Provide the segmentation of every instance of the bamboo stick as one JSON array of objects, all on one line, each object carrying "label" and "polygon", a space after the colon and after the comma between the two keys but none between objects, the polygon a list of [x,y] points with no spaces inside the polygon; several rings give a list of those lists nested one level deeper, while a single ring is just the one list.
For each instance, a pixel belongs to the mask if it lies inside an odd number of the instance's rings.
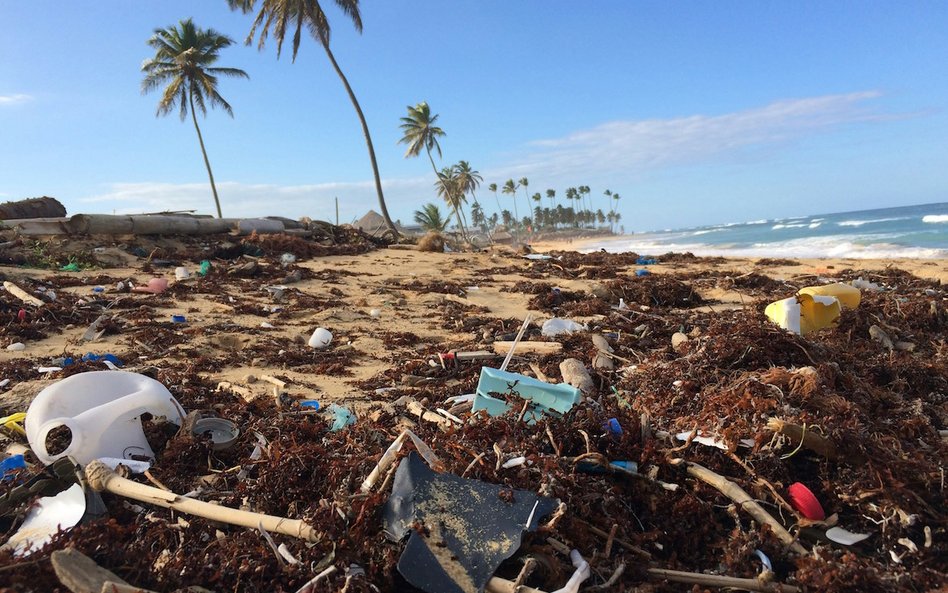
[{"label": "bamboo stick", "polygon": [[264,530],[303,539],[312,542],[318,541],[319,537],[311,526],[303,521],[239,510],[203,502],[132,481],[119,476],[102,462],[95,460],[86,466],[85,471],[89,484],[98,492],[106,491],[117,495],[198,516],[214,521],[255,529],[262,525]]},{"label": "bamboo stick", "polygon": [[4,281],[3,286],[6,290],[24,302],[30,304],[40,307],[44,306],[44,302],[38,298],[31,295],[10,281]]}]

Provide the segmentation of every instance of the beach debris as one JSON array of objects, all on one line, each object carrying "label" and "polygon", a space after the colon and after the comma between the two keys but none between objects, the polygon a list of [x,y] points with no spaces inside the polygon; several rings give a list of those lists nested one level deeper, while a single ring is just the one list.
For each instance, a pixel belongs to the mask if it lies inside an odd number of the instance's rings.
[{"label": "beach debris", "polygon": [[567,412],[582,399],[580,390],[567,384],[552,385],[531,377],[490,368],[482,367],[480,376],[472,409],[475,413],[481,410],[486,411],[489,416],[501,416],[511,409],[511,404],[495,395],[503,396],[512,395],[528,400],[524,403],[523,419],[529,424],[534,424],[543,414],[562,414]]},{"label": "beach debris", "polygon": [[186,315],[176,314],[172,314],[171,319],[172,323],[181,324],[188,322],[185,316]]},{"label": "beach debris", "polygon": [[190,278],[190,272],[187,267],[180,266],[175,268],[174,272],[176,280],[184,280]]},{"label": "beach debris", "polygon": [[56,576],[63,585],[73,593],[100,593],[104,591],[111,593],[123,593],[130,591],[148,593],[144,590],[136,587],[131,587],[128,583],[112,572],[101,567],[90,558],[74,548],[70,547],[63,550],[55,550],[50,556],[50,561]]},{"label": "beach debris", "polygon": [[680,353],[683,349],[683,345],[687,344],[690,338],[685,334],[681,332],[675,332],[671,338],[671,343],[673,350]]},{"label": "beach debris", "polygon": [[218,417],[204,417],[195,421],[192,426],[192,434],[196,436],[208,436],[212,444],[212,449],[216,451],[226,450],[235,444],[240,434],[239,428],[232,422],[226,419]]},{"label": "beach debris", "polygon": [[770,303],[765,310],[766,316],[781,327],[799,335],[803,335],[829,327],[835,327],[838,323],[842,308],[857,308],[860,302],[861,295],[858,289],[850,285],[842,283],[833,283],[824,285],[801,288],[795,296]]},{"label": "beach debris", "polygon": [[230,508],[197,500],[123,478],[97,459],[87,465],[85,471],[88,482],[97,492],[107,492],[135,500],[220,522],[255,529],[261,527],[267,531],[295,537],[309,541],[317,541],[318,537],[313,528],[303,521]]},{"label": "beach debris", "polygon": [[506,371],[509,364],[519,343],[520,343],[524,335],[532,320],[532,314],[528,313],[525,317],[523,322],[511,345],[509,350],[506,354],[504,359],[500,367],[500,371]]},{"label": "beach debris", "polygon": [[[725,451],[732,450],[727,442],[717,437],[704,434],[702,431],[685,431],[675,435],[677,440],[687,442],[695,442],[706,446],[718,448]],[[749,448],[754,445],[754,439],[738,439],[737,446]]]},{"label": "beach debris", "polygon": [[[31,448],[41,462],[48,464],[67,455],[82,465],[99,457],[130,458],[134,456],[152,458],[154,454],[143,431],[140,417],[145,411],[156,417],[163,417],[175,424],[180,424],[184,416],[183,409],[163,384],[144,375],[122,371],[92,371],[68,377],[45,388],[37,395],[27,410],[25,427]],[[69,435],[62,439],[56,439],[57,451],[50,451],[47,442],[55,431]]]},{"label": "beach debris", "polygon": [[3,548],[11,548],[16,556],[22,556],[28,551],[41,549],[59,530],[67,530],[79,523],[86,512],[86,498],[81,485],[76,483],[58,494],[40,498],[31,508],[19,529],[10,538]]},{"label": "beach debris", "polygon": [[331,415],[332,420],[330,428],[331,431],[338,431],[355,423],[356,421],[356,415],[347,407],[337,404],[330,404],[326,409],[327,413]]},{"label": "beach debris", "polygon": [[[546,355],[559,353],[562,349],[562,344],[558,342],[520,341],[516,348],[518,352]],[[491,347],[497,355],[506,355],[510,350],[514,343],[513,341],[496,341],[491,343]]]},{"label": "beach debris", "polygon": [[895,350],[895,345],[893,341],[889,336],[886,331],[879,326],[874,324],[869,329],[869,335],[871,339],[879,343],[886,349],[890,351]]},{"label": "beach debris", "polygon": [[400,542],[408,535],[408,541],[397,565],[398,570],[411,585],[430,593],[472,593],[483,590],[500,564],[519,549],[523,532],[535,530],[542,518],[551,514],[559,505],[559,501],[526,491],[464,478],[448,473],[437,473],[428,468],[419,455],[412,451],[400,464],[393,480],[392,492],[383,510],[383,529],[389,539]]},{"label": "beach debris", "polygon": [[634,271],[634,273],[636,277],[642,277],[651,275],[650,271],[646,269],[639,269]]},{"label": "beach debris", "polygon": [[548,337],[554,337],[561,334],[568,334],[586,330],[588,326],[576,322],[572,320],[553,317],[544,322],[541,328],[541,335]]},{"label": "beach debris", "polygon": [[333,337],[332,333],[327,329],[320,327],[315,330],[307,342],[309,346],[315,349],[323,349],[329,346]]},{"label": "beach debris", "polygon": [[434,231],[430,231],[420,239],[417,244],[417,250],[425,252],[444,253],[446,244],[444,237],[439,233]]},{"label": "beach debris", "polygon": [[37,307],[41,307],[45,305],[44,301],[31,295],[12,282],[8,281],[4,281],[3,286],[6,290],[18,298],[25,303],[33,305]]},{"label": "beach debris", "polygon": [[132,289],[135,292],[155,294],[160,294],[167,290],[168,286],[168,281],[166,278],[154,277],[149,279],[145,286],[137,286]]},{"label": "beach debris", "polygon": [[871,537],[871,534],[857,533],[852,532],[840,527],[836,526],[829,529],[825,532],[825,536],[833,542],[848,546],[854,545]]},{"label": "beach debris", "polygon": [[861,298],[860,290],[852,285],[841,283],[833,283],[817,286],[812,286],[801,288],[797,294],[807,294],[813,296],[826,296],[835,297],[840,303],[843,308],[855,309],[859,306]]},{"label": "beach debris", "polygon": [[605,337],[600,334],[592,334],[591,339],[593,344],[596,349],[596,353],[592,357],[592,367],[597,370],[608,371],[614,370],[615,365],[612,354],[614,350]]},{"label": "beach debris", "polygon": [[864,279],[861,275],[860,277],[852,281],[851,285],[857,289],[870,291],[874,292],[878,292],[884,289],[878,284]]},{"label": "beach debris", "polygon": [[826,517],[825,511],[812,491],[803,484],[799,482],[795,482],[788,487],[788,491],[791,503],[795,509],[808,519],[816,521],[823,521]]},{"label": "beach debris", "polygon": [[17,473],[18,471],[27,467],[24,456],[23,454],[15,454],[7,457],[0,463],[0,480],[6,481],[12,478],[13,474]]},{"label": "beach debris", "polygon": [[827,459],[832,460],[837,459],[837,451],[835,443],[815,430],[804,425],[799,425],[776,418],[770,418],[766,426],[768,430],[785,436],[789,438],[791,446],[796,447],[801,446],[822,456]]},{"label": "beach debris", "polygon": [[563,382],[576,388],[585,394],[591,393],[595,387],[591,376],[582,361],[574,358],[567,358],[560,363],[559,367]]},{"label": "beach debris", "polygon": [[7,346],[5,350],[12,351],[23,351],[26,349],[26,345],[21,342],[16,342]]}]

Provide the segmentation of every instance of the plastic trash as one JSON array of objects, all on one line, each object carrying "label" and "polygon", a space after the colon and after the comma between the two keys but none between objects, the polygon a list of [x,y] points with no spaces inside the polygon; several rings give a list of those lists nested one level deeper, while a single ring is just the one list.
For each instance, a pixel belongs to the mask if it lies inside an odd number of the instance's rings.
[{"label": "plastic trash", "polygon": [[623,430],[617,418],[609,418],[605,424],[604,422],[604,427],[611,435],[616,436],[620,436],[623,434]]},{"label": "plastic trash", "polygon": [[17,342],[9,345],[5,348],[9,351],[22,351],[26,349],[25,344],[21,342]]},{"label": "plastic trash", "polygon": [[319,410],[320,406],[319,401],[310,399],[308,400],[302,400],[298,402],[301,407],[310,409],[315,410]]},{"label": "plastic trash", "polygon": [[186,323],[186,317],[183,315],[172,315],[171,319],[173,323]]},{"label": "plastic trash", "polygon": [[234,445],[240,434],[239,428],[232,422],[223,418],[215,417],[205,417],[196,421],[193,426],[192,433],[196,436],[209,435],[212,445],[213,450],[218,451],[227,449]]},{"label": "plastic trash", "polygon": [[132,291],[138,292],[155,294],[159,294],[168,289],[168,279],[155,277],[150,279],[145,286],[136,286]]},{"label": "plastic trash", "polygon": [[[534,424],[543,414],[562,414],[568,412],[582,397],[579,389],[566,384],[549,384],[534,378],[487,367],[482,367],[472,408],[473,413],[484,409],[490,416],[501,416],[513,407],[501,397],[511,393],[528,400],[532,403],[524,415],[524,420],[529,424]],[[500,398],[490,394],[499,394]]]},{"label": "plastic trash", "polygon": [[[122,367],[123,363],[121,360],[111,353],[100,355],[92,353],[87,353],[81,357],[81,360],[85,362],[108,362],[117,367]],[[62,360],[62,367],[70,366],[76,362],[72,357],[67,357]]]},{"label": "plastic trash", "polygon": [[[17,412],[1,418],[0,419],[0,425],[9,430],[15,433],[22,435],[26,434],[21,424],[26,418],[26,412]],[[8,383],[9,379],[3,380]]]},{"label": "plastic trash", "polygon": [[857,308],[860,302],[861,296],[859,288],[843,283],[835,283],[826,285],[805,287],[799,290],[797,294],[807,294],[815,296],[829,296],[837,298],[843,308],[848,308],[853,309]]},{"label": "plastic trash", "polygon": [[24,457],[21,453],[16,455],[12,455],[0,462],[0,476],[2,476],[2,481],[13,479],[13,476],[7,474],[13,474],[16,470],[23,469],[27,467]]},{"label": "plastic trash", "polygon": [[174,272],[177,280],[182,280],[190,278],[190,272],[187,267],[180,266],[176,267]]},{"label": "plastic trash", "polygon": [[210,271],[212,267],[211,263],[207,260],[202,260],[199,265],[198,275],[202,276],[207,276]]},{"label": "plastic trash", "polygon": [[328,347],[332,340],[333,336],[331,332],[324,328],[317,328],[309,339],[308,343],[310,347],[317,349],[322,349]]},{"label": "plastic trash", "polygon": [[838,323],[841,313],[841,307],[838,299],[831,296],[803,294],[771,303],[765,308],[765,315],[779,326],[799,335],[804,335],[825,328],[834,326]]},{"label": "plastic trash", "polygon": [[567,334],[579,331],[587,330],[587,326],[568,319],[558,318],[551,318],[543,323],[541,330],[542,336],[553,337],[562,334]]},{"label": "plastic trash", "polygon": [[356,422],[356,417],[354,413],[346,407],[335,404],[331,404],[327,409],[328,413],[332,415],[333,421],[330,427],[330,431],[338,431]]},{"label": "plastic trash", "polygon": [[26,317],[26,310],[24,309],[19,309],[19,310],[17,314],[17,320],[21,323],[25,321]]},{"label": "plastic trash", "polygon": [[647,276],[651,274],[652,273],[648,270],[644,269],[639,269],[635,271],[635,276],[640,277]]},{"label": "plastic trash", "polygon": [[79,523],[86,511],[86,498],[82,488],[78,483],[74,485],[55,496],[40,498],[31,509],[20,528],[7,542],[5,546],[12,548],[15,556],[21,556],[29,550],[38,550],[48,543],[55,534],[62,530],[67,530]]},{"label": "plastic trash", "polygon": [[92,292],[98,294],[104,293],[105,289],[103,286],[97,286],[93,287]]},{"label": "plastic trash", "polygon": [[812,491],[800,482],[792,483],[788,488],[791,504],[807,519],[821,521],[825,519],[825,511]]},{"label": "plastic trash", "polygon": [[843,528],[837,526],[831,528],[825,532],[826,537],[832,541],[847,546],[853,545],[871,537],[871,534],[857,533],[851,532]]},{"label": "plastic trash", "polygon": [[657,264],[657,259],[641,256],[636,260],[636,265],[653,265]]},{"label": "plastic trash", "polygon": [[298,260],[295,255],[291,253],[285,253],[280,256],[281,265],[285,267],[286,266],[294,263]]},{"label": "plastic trash", "polygon": [[[143,375],[122,371],[94,371],[71,376],[47,387],[38,394],[28,409],[25,428],[31,448],[42,463],[49,464],[63,456],[70,456],[83,465],[99,457],[131,458],[136,457],[154,458],[154,454],[146,439],[141,425],[140,416],[146,412],[179,425],[184,415],[183,408],[160,382]],[[60,452],[50,455],[45,444],[49,433],[60,426],[66,426],[71,433],[70,443]]]},{"label": "plastic trash", "polygon": [[60,271],[69,272],[78,272],[82,270],[78,263],[73,262],[59,268]]},{"label": "plastic trash", "polygon": [[862,290],[867,290],[877,292],[883,290],[882,286],[873,282],[864,280],[861,276],[857,279],[852,281],[851,285],[857,289]]}]

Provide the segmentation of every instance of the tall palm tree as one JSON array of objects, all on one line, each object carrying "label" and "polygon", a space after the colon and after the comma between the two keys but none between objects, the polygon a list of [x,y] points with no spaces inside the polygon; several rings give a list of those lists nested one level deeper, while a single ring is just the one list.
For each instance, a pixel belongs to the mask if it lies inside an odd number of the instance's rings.
[{"label": "tall palm tree", "polygon": [[[277,58],[279,59],[288,24],[295,27],[292,43],[292,62],[296,59],[304,25],[316,41],[323,47],[334,70],[342,82],[360,121],[370,158],[378,200],[382,215],[388,229],[397,237],[399,233],[387,210],[375,153],[365,116],[347,78],[342,71],[330,47],[331,29],[328,18],[318,0],[260,0],[260,8],[256,15],[251,29],[246,39],[246,44],[250,44],[259,26],[262,25],[258,39],[258,47],[262,51],[272,23],[274,27],[273,33],[277,44]],[[359,5],[359,0],[334,0],[335,4],[351,19],[356,30],[362,33],[362,23]],[[254,10],[257,0],[227,0],[231,10],[239,9],[246,14]]]},{"label": "tall palm tree", "polygon": [[488,185],[488,190],[492,192],[495,196],[495,200],[497,204],[497,211],[499,214],[503,210],[500,204],[498,196],[498,186],[495,182]]},{"label": "tall palm tree", "polygon": [[[612,211],[614,215],[618,215],[617,206],[618,208],[618,203],[621,198],[620,193],[615,193],[611,195],[614,205]],[[618,221],[619,217],[615,216],[615,220]],[[614,230],[610,225],[610,230]]]},{"label": "tall palm tree", "polygon": [[546,192],[546,197],[550,199],[551,201],[551,208],[555,208],[555,199],[556,193],[554,189],[547,189]]},{"label": "tall palm tree", "polygon": [[211,29],[204,30],[194,25],[191,18],[163,29],[156,29],[147,44],[155,49],[155,56],[145,61],[140,69],[146,74],[142,82],[142,92],[147,93],[166,83],[157,111],[156,116],[165,115],[178,108],[182,122],[190,110],[209,178],[218,216],[222,218],[221,207],[208,157],[196,116],[196,109],[206,116],[206,103],[220,107],[233,118],[232,106],[217,92],[218,76],[250,78],[245,71],[235,68],[224,68],[212,66],[218,60],[220,50],[233,44],[233,40]]},{"label": "tall palm tree", "polygon": [[515,220],[519,222],[519,215],[517,209],[516,190],[520,187],[512,179],[508,179],[505,183],[501,191],[503,193],[511,195],[514,201],[515,216]]},{"label": "tall palm tree", "polygon": [[437,205],[432,203],[426,203],[421,210],[414,211],[414,221],[420,225],[424,229],[430,231],[442,232],[449,222],[448,218],[443,217]]},{"label": "tall palm tree", "polygon": [[479,205],[475,195],[475,191],[480,185],[483,179],[478,171],[473,170],[469,162],[462,160],[453,166],[464,193],[470,193],[475,205]]},{"label": "tall palm tree", "polygon": [[526,202],[528,206],[528,214],[530,209],[529,204],[530,197],[528,192],[529,180],[525,177],[520,179],[518,183],[524,190],[525,194]]},{"label": "tall palm tree", "polygon": [[400,127],[403,132],[403,136],[397,143],[409,145],[404,158],[417,157],[420,153],[425,148],[434,173],[440,175],[431,154],[433,147],[441,158],[442,154],[438,138],[445,136],[445,132],[435,124],[440,115],[431,113],[429,105],[424,101],[414,106],[407,106],[408,116],[402,117]]},{"label": "tall palm tree", "polygon": [[465,199],[461,184],[453,168],[454,167],[447,167],[438,172],[438,180],[435,185],[438,194],[454,211],[458,225],[463,237],[467,240],[466,226],[462,220],[461,213]]}]

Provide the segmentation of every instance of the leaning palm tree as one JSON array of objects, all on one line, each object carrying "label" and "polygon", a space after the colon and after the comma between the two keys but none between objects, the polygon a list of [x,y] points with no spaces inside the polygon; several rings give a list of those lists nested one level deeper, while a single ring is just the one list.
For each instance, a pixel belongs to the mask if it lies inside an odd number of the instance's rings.
[{"label": "leaning palm tree", "polygon": [[442,232],[449,223],[449,218],[443,217],[437,205],[432,203],[426,203],[421,210],[414,211],[414,221],[420,225],[424,230],[431,231]]},{"label": "leaning palm tree", "polygon": [[[346,77],[342,71],[330,47],[331,28],[327,17],[318,0],[260,0],[260,8],[256,15],[251,29],[245,41],[250,45],[259,25],[263,25],[258,38],[258,48],[262,51],[272,23],[277,45],[277,58],[279,59],[288,24],[295,27],[292,44],[292,62],[296,59],[304,25],[316,41],[323,47],[333,68],[343,84],[360,121],[370,158],[378,200],[382,215],[388,229],[397,237],[399,233],[387,210],[375,153],[366,119],[359,103]],[[351,19],[356,30],[361,34],[362,28],[359,0],[334,0],[343,13]],[[253,12],[258,0],[227,0],[231,10],[239,9],[245,13]]]},{"label": "leaning palm tree", "polygon": [[519,184],[524,190],[527,203],[528,207],[529,212],[529,203],[530,197],[528,191],[528,187],[529,183],[528,179],[525,177],[519,180]]},{"label": "leaning palm tree", "polygon": [[217,92],[218,76],[225,76],[249,78],[245,71],[235,68],[224,68],[211,66],[218,60],[220,50],[233,44],[233,40],[211,29],[204,30],[194,25],[191,18],[163,29],[156,29],[147,44],[155,49],[155,56],[145,61],[140,69],[146,74],[142,82],[142,92],[147,93],[167,83],[157,107],[157,116],[165,115],[178,108],[182,122],[190,110],[209,178],[218,216],[222,218],[221,207],[208,157],[196,116],[197,109],[206,117],[208,102],[212,107],[219,106],[233,118],[232,106]]},{"label": "leaning palm tree", "polygon": [[519,215],[517,209],[516,190],[520,187],[512,179],[508,179],[505,183],[501,191],[503,193],[511,195],[514,201],[515,219],[517,221],[519,221]]}]

